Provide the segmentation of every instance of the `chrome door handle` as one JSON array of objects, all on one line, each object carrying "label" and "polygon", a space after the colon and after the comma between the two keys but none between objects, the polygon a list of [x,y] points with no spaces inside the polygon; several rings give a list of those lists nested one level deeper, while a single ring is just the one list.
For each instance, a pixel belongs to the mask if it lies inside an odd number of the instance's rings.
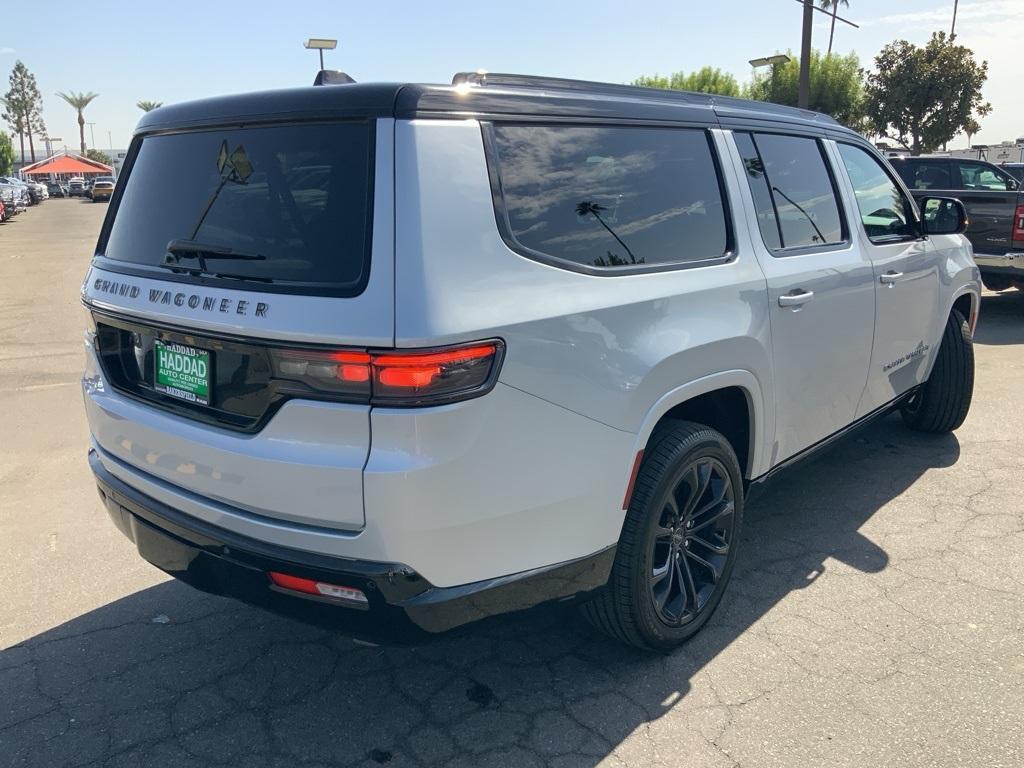
[{"label": "chrome door handle", "polygon": [[890,270],[880,276],[879,280],[883,284],[891,285],[903,277],[903,273]]},{"label": "chrome door handle", "polygon": [[800,291],[790,293],[778,296],[778,303],[780,307],[789,307],[800,306],[811,300],[815,294],[811,291],[800,290]]}]

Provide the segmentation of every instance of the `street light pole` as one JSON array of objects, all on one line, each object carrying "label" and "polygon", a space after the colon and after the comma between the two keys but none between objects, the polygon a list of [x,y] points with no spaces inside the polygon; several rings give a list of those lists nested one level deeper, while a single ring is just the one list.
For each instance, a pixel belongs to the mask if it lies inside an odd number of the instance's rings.
[{"label": "street light pole", "polygon": [[91,147],[95,148],[94,128],[95,122],[89,122],[90,131]]},{"label": "street light pole", "polygon": [[802,38],[800,64],[799,83],[798,106],[803,109],[807,109],[809,104],[809,70],[810,66],[813,13],[814,8],[811,0],[803,0]]}]

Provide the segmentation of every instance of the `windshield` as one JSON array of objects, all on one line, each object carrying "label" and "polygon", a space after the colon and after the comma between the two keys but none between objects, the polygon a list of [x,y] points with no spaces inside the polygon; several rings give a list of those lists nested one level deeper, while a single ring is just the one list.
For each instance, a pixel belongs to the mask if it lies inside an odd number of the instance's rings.
[{"label": "windshield", "polygon": [[[99,254],[111,259],[149,267],[166,277],[166,266],[178,261],[167,247],[180,242],[199,243],[206,257],[200,270],[195,259],[182,274],[217,276],[229,270],[233,283],[250,278],[254,283],[325,288],[352,296],[360,291],[368,274],[372,129],[366,121],[214,130],[144,137],[126,178],[121,179],[122,196]],[[232,261],[228,270],[221,254],[227,252],[258,254],[260,258]]]}]

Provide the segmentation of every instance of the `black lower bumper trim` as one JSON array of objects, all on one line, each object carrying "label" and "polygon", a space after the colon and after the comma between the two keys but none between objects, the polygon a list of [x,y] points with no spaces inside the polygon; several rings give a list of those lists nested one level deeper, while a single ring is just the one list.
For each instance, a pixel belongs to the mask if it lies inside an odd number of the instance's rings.
[{"label": "black lower bumper trim", "polygon": [[[492,616],[526,609],[547,602],[585,596],[605,586],[616,554],[614,545],[586,558],[456,587],[437,588],[406,565],[341,558],[273,545],[228,531],[186,514],[138,491],[108,472],[95,451],[90,451],[89,460],[101,497],[113,522],[135,545],[143,558],[167,573],[203,591],[231,597],[315,624],[339,628],[351,634],[379,641],[407,641]],[[355,610],[271,588],[269,570],[362,590],[368,599],[368,610]]]}]

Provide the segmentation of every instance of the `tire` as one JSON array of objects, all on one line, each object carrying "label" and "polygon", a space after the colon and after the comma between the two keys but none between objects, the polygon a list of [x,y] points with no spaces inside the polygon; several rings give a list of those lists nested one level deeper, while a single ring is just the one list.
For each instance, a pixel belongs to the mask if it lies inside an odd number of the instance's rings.
[{"label": "tire", "polygon": [[[621,642],[643,649],[667,652],[690,638],[702,628],[718,606],[734,567],[742,524],[743,504],[742,474],[734,450],[722,434],[701,424],[679,421],[656,431],[648,445],[634,487],[608,584],[600,594],[581,608],[586,618],[597,628]],[[679,513],[675,523],[672,511]]]},{"label": "tire", "polygon": [[950,313],[933,369],[928,379],[901,412],[905,424],[913,430],[932,433],[948,433],[960,427],[966,418],[972,401],[974,378],[974,360],[973,345],[969,325],[961,313],[954,309]]}]

